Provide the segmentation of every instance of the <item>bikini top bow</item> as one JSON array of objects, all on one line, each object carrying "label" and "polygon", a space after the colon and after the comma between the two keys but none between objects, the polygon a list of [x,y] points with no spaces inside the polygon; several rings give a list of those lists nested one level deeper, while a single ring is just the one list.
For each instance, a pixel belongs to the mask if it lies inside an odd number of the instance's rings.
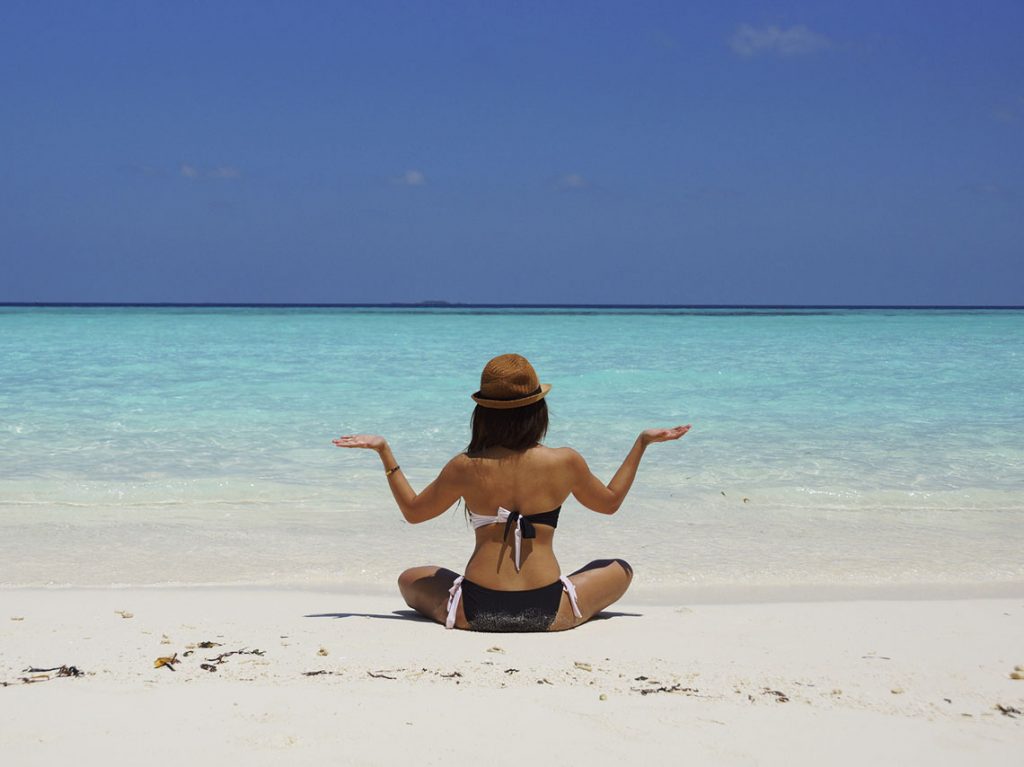
[{"label": "bikini top bow", "polygon": [[521,542],[523,538],[532,539],[536,537],[536,528],[530,520],[517,511],[508,511],[500,507],[498,514],[499,520],[503,516],[501,512],[505,512],[505,528],[503,536],[503,541],[507,542],[510,531],[514,533],[515,555],[515,564],[517,573],[520,569],[520,558]]},{"label": "bikini top bow", "polygon": [[515,564],[516,571],[520,572],[521,562],[521,543],[523,538],[532,539],[536,537],[536,528],[530,520],[517,511],[511,511],[499,506],[496,516],[480,515],[470,512],[470,519],[474,529],[485,525],[505,523],[505,528],[503,536],[503,540],[507,542],[509,534],[513,533],[514,542]]}]

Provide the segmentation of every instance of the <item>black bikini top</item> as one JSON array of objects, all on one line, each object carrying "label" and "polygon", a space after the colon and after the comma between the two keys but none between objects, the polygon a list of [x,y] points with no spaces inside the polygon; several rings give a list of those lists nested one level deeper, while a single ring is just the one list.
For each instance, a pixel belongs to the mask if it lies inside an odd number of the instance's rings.
[{"label": "black bikini top", "polygon": [[557,527],[558,517],[561,507],[543,513],[526,516],[517,511],[510,511],[500,506],[496,515],[482,515],[469,511],[470,521],[475,529],[485,526],[499,524],[504,521],[505,525],[503,540],[508,541],[509,534],[514,532],[515,558],[516,571],[520,571],[520,539],[531,539],[536,537],[535,525],[539,524],[553,527]]},{"label": "black bikini top", "polygon": [[500,524],[503,520],[505,525],[504,536],[505,541],[511,532],[518,528],[521,532],[521,537],[529,539],[536,537],[535,525],[540,524],[556,528],[561,507],[560,506],[550,511],[531,515],[524,515],[517,511],[509,511],[499,507],[499,514],[494,516],[476,514],[470,511],[470,518],[475,528],[491,524]]}]

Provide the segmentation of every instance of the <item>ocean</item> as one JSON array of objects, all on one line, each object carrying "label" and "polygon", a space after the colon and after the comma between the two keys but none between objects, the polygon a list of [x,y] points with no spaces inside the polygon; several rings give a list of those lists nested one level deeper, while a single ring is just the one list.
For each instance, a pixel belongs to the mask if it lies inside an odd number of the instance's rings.
[{"label": "ocean", "polygon": [[378,458],[370,452],[336,449],[330,439],[345,433],[374,432],[386,435],[413,486],[420,490],[467,441],[473,393],[486,360],[512,350],[529,357],[544,382],[551,382],[549,445],[572,445],[607,482],[643,427],[694,424],[686,438],[649,448],[633,490],[616,516],[594,515],[569,498],[554,545],[565,572],[595,558],[625,556],[637,570],[636,588],[650,592],[800,587],[1017,586],[1024,578],[1024,310],[370,307],[0,307],[0,586],[225,584],[390,589],[403,567],[434,563],[461,571],[474,540],[460,507],[424,525],[407,525],[391,499]]}]

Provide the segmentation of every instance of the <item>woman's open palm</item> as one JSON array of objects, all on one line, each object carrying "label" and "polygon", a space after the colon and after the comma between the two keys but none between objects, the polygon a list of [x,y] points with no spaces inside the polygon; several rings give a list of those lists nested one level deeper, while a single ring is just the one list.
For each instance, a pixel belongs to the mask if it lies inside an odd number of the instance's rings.
[{"label": "woman's open palm", "polygon": [[357,434],[355,435],[345,435],[333,440],[333,444],[339,447],[348,448],[354,448],[371,449],[379,452],[386,445],[386,441],[382,436],[370,434]]},{"label": "woman's open palm", "polygon": [[687,424],[670,428],[657,428],[647,429],[642,432],[642,436],[647,444],[676,440],[685,435],[690,430],[691,425]]}]

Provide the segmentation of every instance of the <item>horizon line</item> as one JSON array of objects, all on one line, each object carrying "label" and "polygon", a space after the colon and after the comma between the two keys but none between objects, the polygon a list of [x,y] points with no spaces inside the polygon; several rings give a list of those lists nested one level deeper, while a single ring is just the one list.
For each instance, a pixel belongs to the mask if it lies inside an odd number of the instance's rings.
[{"label": "horizon line", "polygon": [[462,308],[485,309],[882,309],[1003,310],[1023,310],[1024,305],[940,304],[659,304],[549,303],[467,303],[440,301],[332,303],[314,302],[89,302],[56,302],[46,301],[6,302],[0,301],[0,307],[77,308],[334,308],[375,308],[458,309]]}]

